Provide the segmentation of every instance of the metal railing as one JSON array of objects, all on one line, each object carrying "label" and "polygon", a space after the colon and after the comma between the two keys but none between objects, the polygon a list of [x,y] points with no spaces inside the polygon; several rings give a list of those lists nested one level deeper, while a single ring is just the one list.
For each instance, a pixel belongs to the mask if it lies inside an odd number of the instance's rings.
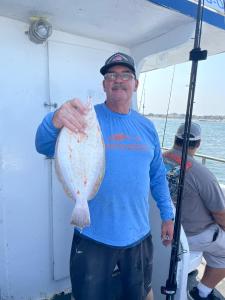
[{"label": "metal railing", "polygon": [[[193,156],[200,157],[202,160],[202,164],[204,165],[206,164],[206,160],[208,160],[218,162],[225,163],[225,159],[219,158],[213,156],[209,156],[201,154],[196,154]],[[160,149],[165,150],[169,150],[170,148],[163,147]]]},{"label": "metal railing", "polygon": [[206,164],[206,160],[209,160],[218,162],[225,163],[225,159],[215,157],[211,156],[209,156],[201,154],[195,154],[196,157],[200,157],[202,160],[202,164],[204,165]]}]

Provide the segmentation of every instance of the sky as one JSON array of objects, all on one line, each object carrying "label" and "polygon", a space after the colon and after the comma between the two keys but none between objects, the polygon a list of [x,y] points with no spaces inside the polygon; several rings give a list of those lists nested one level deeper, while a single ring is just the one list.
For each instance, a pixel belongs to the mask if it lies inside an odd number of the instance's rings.
[{"label": "sky", "polygon": [[[169,113],[185,113],[187,104],[189,84],[191,68],[191,62],[181,64],[145,73],[142,73],[139,79],[138,98],[138,103],[139,111],[146,114],[151,113],[158,114],[156,113],[166,114],[169,100],[170,99]],[[193,115],[225,115],[225,53],[209,56],[206,61],[200,61],[198,64],[198,69],[195,94],[194,100]],[[174,79],[172,85],[173,71],[174,73]]]}]

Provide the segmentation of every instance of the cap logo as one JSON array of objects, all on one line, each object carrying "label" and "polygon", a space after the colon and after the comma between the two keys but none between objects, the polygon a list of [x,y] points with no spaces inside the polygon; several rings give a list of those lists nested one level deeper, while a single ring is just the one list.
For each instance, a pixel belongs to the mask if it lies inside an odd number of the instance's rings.
[{"label": "cap logo", "polygon": [[128,59],[127,58],[117,54],[117,56],[116,54],[113,58],[112,56],[111,62],[117,62],[124,61],[124,60],[128,61]]},{"label": "cap logo", "polygon": [[113,66],[118,64],[119,65],[124,65],[129,68],[135,75],[135,64],[133,58],[126,54],[120,53],[119,52],[114,54],[105,61],[105,65],[100,69],[100,73],[103,75],[106,73],[109,68]]}]

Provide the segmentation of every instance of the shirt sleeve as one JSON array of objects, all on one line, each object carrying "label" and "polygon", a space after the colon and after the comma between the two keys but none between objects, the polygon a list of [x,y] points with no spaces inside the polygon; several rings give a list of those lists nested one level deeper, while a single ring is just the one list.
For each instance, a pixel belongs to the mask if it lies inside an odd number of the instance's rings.
[{"label": "shirt sleeve", "polygon": [[163,162],[162,155],[158,138],[158,135],[156,138],[156,145],[154,153],[154,157],[151,163],[150,168],[150,185],[151,193],[154,199],[155,200],[160,211],[161,219],[164,221],[174,219],[174,215],[173,211],[172,202],[169,191],[168,184],[166,177],[166,171],[165,166]]},{"label": "shirt sleeve", "polygon": [[48,157],[52,158],[54,156],[55,150],[56,141],[60,131],[60,129],[56,128],[53,124],[52,119],[54,115],[54,112],[50,112],[50,113],[46,115],[42,122],[39,126],[36,133],[35,144],[37,152],[38,152],[47,156]]},{"label": "shirt sleeve", "polygon": [[199,175],[201,176],[198,181],[198,187],[200,196],[204,204],[207,208],[209,211],[214,212],[220,211],[225,209],[225,197],[223,192],[216,178],[215,177],[209,170],[202,167],[202,171],[203,170],[205,169],[205,173],[201,172]]}]

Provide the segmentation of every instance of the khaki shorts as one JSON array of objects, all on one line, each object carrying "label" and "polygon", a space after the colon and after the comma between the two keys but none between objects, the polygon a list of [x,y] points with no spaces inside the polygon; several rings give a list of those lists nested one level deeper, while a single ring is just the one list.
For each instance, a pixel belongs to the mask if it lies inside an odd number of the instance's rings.
[{"label": "khaki shorts", "polygon": [[206,230],[199,234],[192,236],[187,237],[188,239],[189,247],[191,251],[202,251],[203,253],[203,257],[204,257],[206,261],[208,266],[214,268],[225,268],[225,231],[221,229],[220,225],[214,224],[210,226],[206,229]]}]

